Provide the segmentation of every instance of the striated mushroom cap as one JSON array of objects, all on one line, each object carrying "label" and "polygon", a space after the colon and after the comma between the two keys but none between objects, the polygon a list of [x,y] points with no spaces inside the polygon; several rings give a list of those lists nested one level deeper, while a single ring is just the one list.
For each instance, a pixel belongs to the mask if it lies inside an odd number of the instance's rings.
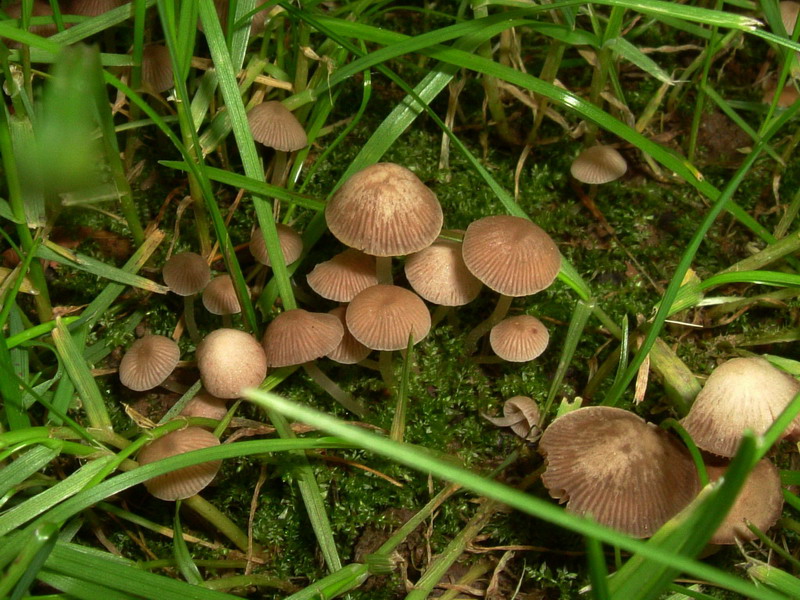
[{"label": "striated mushroom cap", "polygon": [[446,306],[463,306],[478,297],[483,284],[467,268],[462,257],[461,243],[449,240],[437,240],[430,246],[407,257],[405,264],[405,273],[409,283],[416,293],[431,303]]},{"label": "striated mushroom cap", "polygon": [[262,347],[250,334],[234,329],[222,328],[211,332],[198,346],[196,354],[197,363],[203,386],[210,394],[225,399],[241,397],[241,390],[248,387],[257,387],[265,378],[267,371],[267,361]]},{"label": "striated mushroom cap", "polygon": [[[697,396],[689,413],[681,422],[698,447],[720,456],[732,457],[739,445],[742,434],[747,429],[751,429],[758,435],[763,434],[800,390],[800,383],[794,378],[776,368],[762,357],[736,358],[727,361],[714,370]],[[800,434],[800,416],[784,432],[784,437],[797,438]]]},{"label": "striated mushroom cap", "polygon": [[525,362],[533,360],[543,353],[549,343],[549,334],[543,323],[535,317],[527,315],[520,315],[506,318],[492,328],[490,334],[490,344],[494,352],[502,359],[511,362]]},{"label": "striated mushroom cap", "polygon": [[546,458],[547,468],[541,479],[550,495],[566,505],[567,510],[579,514],[590,515],[600,523],[641,538],[650,536],[691,501],[699,491],[699,483],[694,465],[685,450],[666,433],[631,412],[611,407],[585,407],[560,417],[545,430],[539,445]]},{"label": "striated mushroom cap", "polygon": [[142,82],[148,86],[156,93],[162,93],[170,89],[174,86],[174,81],[171,60],[168,48],[160,44],[152,44],[147,46],[143,49],[142,66]]},{"label": "striated mushroom cap", "polygon": [[134,342],[122,358],[119,367],[119,376],[122,384],[132,390],[137,391],[145,391],[153,388],[165,381],[175,368],[180,358],[180,350],[176,342],[167,337],[159,335],[147,335]]},{"label": "striated mushroom cap", "polygon": [[464,261],[469,271],[491,289],[503,295],[516,297],[534,294],[550,286],[560,270],[561,256],[551,237],[542,229],[527,219],[505,215],[499,215],[482,218],[470,224],[465,233],[462,249]]},{"label": "striated mushroom cap", "polygon": [[308,285],[321,297],[338,302],[350,302],[356,294],[371,286],[377,285],[378,281],[376,274],[376,262],[374,257],[353,249],[348,249],[327,261],[317,264],[307,277]]},{"label": "striated mushroom cap", "polygon": [[201,390],[183,409],[180,413],[181,416],[206,418],[218,420],[222,420],[228,412],[225,400],[214,396],[205,391]]},{"label": "striated mushroom cap", "polygon": [[266,101],[255,106],[247,112],[247,119],[254,139],[264,145],[285,152],[293,152],[306,146],[308,142],[306,132],[296,117],[280,101]]},{"label": "striated mushroom cap", "polygon": [[214,278],[208,284],[203,291],[202,300],[204,307],[213,314],[222,315],[237,314],[241,312],[241,307],[230,275],[225,274]]},{"label": "striated mushroom cap", "polygon": [[97,16],[123,5],[124,0],[73,0],[69,3],[69,7],[65,13],[70,14],[93,17]]},{"label": "striated mushroom cap", "polygon": [[343,364],[355,364],[365,359],[370,354],[371,350],[353,337],[346,325],[346,306],[340,306],[328,312],[340,320],[343,328],[344,334],[338,345],[330,352],[325,356],[336,362]]},{"label": "striated mushroom cap", "polygon": [[279,314],[268,326],[263,337],[263,345],[269,367],[281,367],[306,363],[326,355],[334,350],[342,340],[344,333],[343,325],[336,316],[326,313],[315,313],[300,309],[292,309]]},{"label": "striated mushroom cap", "polygon": [[183,252],[174,255],[165,263],[162,269],[162,273],[165,283],[173,293],[182,296],[189,296],[201,292],[210,282],[211,275],[209,266],[205,259],[197,253],[191,252]]},{"label": "striated mushroom cap", "polygon": [[596,145],[582,151],[573,162],[570,169],[572,176],[582,183],[595,184],[609,183],[623,176],[627,170],[627,163],[620,153],[610,146]]},{"label": "striated mushroom cap", "polygon": [[346,318],[347,328],[356,339],[370,349],[389,351],[407,348],[410,333],[415,344],[422,340],[429,332],[431,324],[430,313],[422,300],[411,291],[392,285],[375,285],[359,293],[347,307]]},{"label": "striated mushroom cap", "polygon": [[798,15],[800,12],[800,3],[792,1],[783,1],[779,3],[779,9],[782,22],[785,29],[789,36],[791,36],[795,27]]},{"label": "striated mushroom cap", "polygon": [[[279,241],[285,264],[290,265],[300,258],[303,248],[303,244],[302,237],[293,229],[286,225],[278,223],[276,225]],[[271,264],[262,231],[259,227],[253,233],[249,245],[249,249],[254,258],[260,263],[270,267]]]},{"label": "striated mushroom cap", "polygon": [[392,163],[376,163],[354,174],[340,187],[327,204],[325,214],[328,226],[332,234],[346,245],[372,255],[382,257],[404,255],[419,251],[433,243],[441,229],[443,221],[442,209],[434,193],[412,172],[406,168]]},{"label": "striated mushroom cap", "polygon": [[[197,494],[212,481],[221,467],[222,461],[216,460],[185,467],[153,478],[144,482],[145,487],[154,496],[162,500],[171,501],[188,498]],[[144,446],[136,459],[141,466],[194,450],[216,446],[221,443],[211,432],[199,427],[188,427],[167,434]]]}]

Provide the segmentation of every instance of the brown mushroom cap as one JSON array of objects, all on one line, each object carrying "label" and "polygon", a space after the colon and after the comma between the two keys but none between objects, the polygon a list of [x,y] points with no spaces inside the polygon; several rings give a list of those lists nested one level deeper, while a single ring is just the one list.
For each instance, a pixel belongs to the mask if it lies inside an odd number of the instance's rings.
[{"label": "brown mushroom cap", "polygon": [[219,420],[223,419],[227,413],[226,400],[218,398],[207,392],[201,390],[183,409],[180,413],[181,416],[190,417],[198,417]]},{"label": "brown mushroom cap", "polygon": [[71,14],[92,17],[100,15],[122,5],[125,0],[72,0],[66,13]]},{"label": "brown mushroom cap", "polygon": [[162,267],[162,273],[165,283],[173,293],[182,296],[189,296],[201,292],[210,282],[211,275],[209,266],[203,257],[193,252],[184,252],[173,255]]},{"label": "brown mushroom cap", "polygon": [[[197,494],[212,481],[221,467],[222,461],[214,460],[186,467],[158,476],[144,482],[145,486],[152,495],[162,500],[171,501],[188,498]],[[188,427],[167,434],[144,446],[136,459],[141,466],[194,450],[216,446],[221,442],[210,432],[200,427]]]},{"label": "brown mushroom cap", "polygon": [[524,396],[514,396],[505,401],[503,408],[503,417],[499,418],[489,417],[485,417],[493,424],[500,427],[510,427],[515,434],[524,439],[530,439],[538,433],[538,429],[537,425],[540,418],[540,411],[538,405],[532,398]]},{"label": "brown mushroom cap", "polygon": [[340,342],[337,347],[326,355],[330,359],[342,364],[355,364],[365,359],[372,350],[354,338],[347,328],[345,319],[347,306],[340,306],[328,312],[337,317],[340,321],[343,327],[344,334]]},{"label": "brown mushroom cap", "polygon": [[620,153],[610,146],[596,145],[582,151],[573,162],[570,169],[572,176],[580,182],[591,184],[602,184],[611,182],[621,177],[627,170],[627,163]]},{"label": "brown mushroom cap", "polygon": [[336,316],[325,313],[314,313],[301,309],[292,309],[279,314],[268,326],[263,337],[263,346],[269,367],[281,367],[302,364],[324,356],[335,349],[342,339],[344,332],[342,324]]},{"label": "brown mushroom cap", "polygon": [[285,152],[293,152],[306,146],[308,142],[306,132],[296,117],[280,101],[266,101],[255,106],[248,111],[247,118],[254,139],[264,145]]},{"label": "brown mushroom cap", "polygon": [[348,329],[357,340],[370,349],[388,351],[403,349],[407,347],[410,333],[415,344],[422,340],[429,332],[431,324],[430,313],[422,300],[411,291],[392,285],[375,285],[357,294],[347,308],[346,315],[346,324]]},{"label": "brown mushroom cap", "polygon": [[257,387],[265,378],[267,371],[267,361],[262,346],[250,334],[234,329],[223,328],[214,331],[204,338],[198,346],[196,354],[197,362],[204,388],[216,397],[228,399],[240,397],[242,388]]},{"label": "brown mushroom cap", "polygon": [[156,93],[162,93],[170,89],[174,86],[174,81],[171,60],[168,48],[160,44],[152,44],[147,46],[143,49],[142,66],[142,82],[147,85]]},{"label": "brown mushroom cap", "polygon": [[132,390],[137,391],[145,391],[153,388],[165,381],[175,368],[180,358],[180,350],[177,344],[170,338],[159,335],[147,335],[134,342],[122,358],[119,367],[119,376],[122,384]]},{"label": "brown mushroom cap", "polygon": [[[778,108],[787,108],[800,98],[800,93],[794,85],[792,81],[787,81],[779,96],[776,104]],[[774,98],[776,90],[776,82],[773,81],[769,87],[765,91],[762,97],[762,103],[771,104]]]},{"label": "brown mushroom cap", "polygon": [[[299,259],[302,253],[303,247],[302,237],[294,230],[290,227],[286,225],[278,223],[276,226],[280,247],[283,255],[285,264],[289,265]],[[254,258],[260,263],[270,267],[271,264],[266,247],[266,243],[261,229],[257,228],[253,233],[249,245],[249,249]]]},{"label": "brown mushroom cap", "polygon": [[241,312],[241,308],[231,277],[227,274],[216,277],[210,281],[203,291],[202,298],[203,304],[207,310],[213,314],[220,315],[237,314]]},{"label": "brown mushroom cap", "polygon": [[[681,422],[699,448],[721,456],[730,457],[734,455],[745,430],[750,428],[758,435],[763,434],[800,390],[800,384],[796,379],[774,367],[765,359],[758,357],[736,358],[727,361],[715,369],[708,378],[702,390],[697,396],[689,413]],[[800,417],[796,417],[784,432],[783,437],[797,438],[800,434]]]},{"label": "brown mushroom cap", "polygon": [[434,193],[412,172],[406,168],[392,163],[376,163],[354,174],[335,193],[326,206],[325,215],[330,232],[346,245],[371,255],[384,257],[404,255],[419,251],[433,243],[441,229],[443,221],[442,209]]},{"label": "brown mushroom cap", "polygon": [[463,306],[478,297],[483,284],[467,268],[462,257],[461,243],[450,240],[436,240],[432,245],[407,257],[405,264],[405,273],[409,283],[416,293],[431,303],[447,306]]},{"label": "brown mushroom cap", "polygon": [[700,489],[694,465],[685,450],[665,432],[627,411],[610,407],[585,407],[569,413],[555,420],[544,432],[539,446],[546,458],[547,468],[541,479],[552,497],[567,503],[567,510],[579,514],[590,514],[600,523],[638,537],[648,537],[692,501]]},{"label": "brown mushroom cap", "polygon": [[[774,526],[781,515],[784,501],[781,489],[781,482],[778,470],[768,459],[762,459],[749,474],[734,504],[723,522],[711,538],[710,544],[735,544],[737,539],[744,541],[756,539],[756,535],[747,527],[746,522],[751,522],[763,532]],[[725,474],[727,466],[706,465],[710,481],[716,481]]]},{"label": "brown mushroom cap", "polygon": [[308,283],[312,290],[324,298],[338,302],[350,302],[356,294],[369,287],[377,285],[376,262],[374,257],[353,249],[348,249],[327,261],[317,264],[307,276]]},{"label": "brown mushroom cap", "polygon": [[502,359],[511,362],[525,362],[533,360],[543,353],[549,343],[549,334],[543,323],[535,317],[527,315],[520,315],[506,318],[491,329],[490,336],[490,344],[494,352]]},{"label": "brown mushroom cap", "polygon": [[530,295],[547,288],[554,280],[560,270],[561,256],[551,237],[542,229],[527,219],[505,215],[499,215],[482,218],[470,224],[464,236],[462,251],[465,264],[474,275],[491,289],[504,295],[514,297]]},{"label": "brown mushroom cap", "polygon": [[800,12],[800,3],[792,1],[783,1],[779,3],[779,9],[783,25],[789,36],[791,36],[795,27],[798,15]]}]

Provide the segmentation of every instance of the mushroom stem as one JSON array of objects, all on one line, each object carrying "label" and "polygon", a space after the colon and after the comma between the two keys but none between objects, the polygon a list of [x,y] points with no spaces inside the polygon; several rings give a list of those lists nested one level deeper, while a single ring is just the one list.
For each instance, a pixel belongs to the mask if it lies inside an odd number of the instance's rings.
[{"label": "mushroom stem", "polygon": [[232,322],[232,318],[230,314],[224,314],[222,315],[222,319],[223,327],[226,328],[233,328]]},{"label": "mushroom stem", "polygon": [[431,320],[431,329],[435,328],[434,327],[451,313],[452,307],[443,305],[438,305],[434,311]]},{"label": "mushroom stem", "polygon": [[376,258],[376,271],[378,283],[384,285],[392,285],[393,283],[391,257],[386,257],[380,256]]},{"label": "mushroom stem", "polygon": [[195,319],[194,304],[197,294],[193,294],[188,296],[184,296],[184,321],[188,332],[192,341],[195,345],[201,341]]},{"label": "mushroom stem", "polygon": [[386,385],[389,390],[393,390],[395,386],[395,382],[392,361],[392,351],[382,351],[379,354],[379,370]]},{"label": "mushroom stem", "polygon": [[367,412],[365,408],[348,393],[343,390],[332,380],[313,362],[307,362],[302,365],[308,375],[321,387],[344,407],[361,418],[363,418]]},{"label": "mushroom stem", "polygon": [[510,307],[513,297],[500,294],[500,297],[494,310],[488,318],[476,326],[468,335],[465,342],[466,351],[468,355],[474,353],[476,349],[478,340],[489,331],[506,316]]}]

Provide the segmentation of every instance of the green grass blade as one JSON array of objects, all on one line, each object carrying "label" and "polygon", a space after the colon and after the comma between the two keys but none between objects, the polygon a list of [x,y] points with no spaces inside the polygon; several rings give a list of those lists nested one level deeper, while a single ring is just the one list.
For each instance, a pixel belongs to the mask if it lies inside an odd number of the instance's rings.
[{"label": "green grass blade", "polygon": [[751,565],[747,568],[747,572],[750,577],[783,593],[789,598],[796,598],[800,597],[800,579],[793,575],[785,571],[758,560],[750,558],[749,561]]},{"label": "green grass blade", "polygon": [[413,361],[414,347],[413,336],[410,335],[402,365],[401,377],[398,388],[396,391],[396,406],[389,438],[402,443],[406,426],[408,403],[408,390],[410,375],[410,368]]},{"label": "green grass blade", "polygon": [[193,560],[183,535],[180,518],[181,501],[179,499],[175,504],[175,512],[173,529],[174,533],[173,540],[173,551],[177,566],[187,583],[194,585],[202,585],[204,581],[196,565]]},{"label": "green grass blade", "polygon": [[44,563],[54,548],[57,539],[58,527],[51,523],[45,523],[38,527],[32,532],[29,540],[20,554],[4,576],[0,580],[0,597],[12,600],[19,600],[27,591]]},{"label": "green grass blade", "polygon": [[[17,485],[25,481],[28,477],[41,469],[45,466],[61,452],[58,447],[51,448],[39,445],[37,445],[16,458],[12,463],[2,468],[2,479],[0,479],[0,497],[4,496],[10,490]],[[3,514],[0,519],[5,515]]]},{"label": "green grass blade", "polygon": [[603,553],[602,544],[596,539],[592,537],[586,537],[585,541],[591,585],[592,597],[596,600],[610,600],[607,578],[608,574],[605,557]]},{"label": "green grass blade", "polygon": [[5,338],[0,335],[0,370],[3,374],[0,378],[0,397],[4,399],[5,418],[8,428],[12,430],[23,429],[31,425],[25,408],[22,391],[15,381],[15,371],[11,353],[7,347]]},{"label": "green grass blade", "polygon": [[632,63],[659,81],[672,85],[676,83],[667,72],[662,69],[658,64],[623,37],[616,37],[607,41],[604,46],[612,51],[612,53]]},{"label": "green grass blade", "polygon": [[55,572],[45,568],[38,574],[38,579],[57,590],[60,590],[68,594],[65,600],[71,600],[75,598],[82,600],[97,600],[101,598],[104,600],[140,600],[140,598],[129,594],[74,577],[67,575]]}]

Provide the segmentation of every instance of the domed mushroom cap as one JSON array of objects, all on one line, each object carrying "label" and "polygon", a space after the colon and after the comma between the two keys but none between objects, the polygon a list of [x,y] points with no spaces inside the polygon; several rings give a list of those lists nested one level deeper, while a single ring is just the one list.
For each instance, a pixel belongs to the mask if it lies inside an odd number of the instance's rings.
[{"label": "domed mushroom cap", "polygon": [[[723,522],[711,538],[710,543],[723,545],[736,543],[737,538],[742,541],[754,540],[757,536],[747,526],[746,522],[753,523],[762,533],[771,528],[781,515],[784,501],[781,489],[781,482],[778,470],[768,459],[761,459],[749,474],[738,496]],[[727,466],[706,465],[709,481],[716,481],[725,474]]]},{"label": "domed mushroom cap", "polygon": [[[145,487],[154,496],[162,500],[171,501],[188,498],[197,494],[212,481],[221,467],[222,461],[216,460],[185,467],[153,478],[144,482]],[[188,427],[167,434],[144,446],[136,459],[141,466],[194,450],[216,446],[221,442],[210,432],[200,427]]]},{"label": "domed mushroom cap", "polygon": [[234,329],[223,328],[214,331],[204,338],[198,346],[196,354],[198,367],[204,388],[212,395],[227,399],[240,397],[242,388],[257,387],[265,378],[267,371],[267,361],[262,346],[250,334]]},{"label": "domed mushroom cap", "polygon": [[173,293],[182,296],[189,296],[200,292],[210,283],[211,273],[208,264],[204,258],[195,252],[183,252],[174,255],[165,263],[162,269],[162,273],[165,283]]},{"label": "domed mushroom cap", "polygon": [[485,417],[493,424],[500,427],[510,427],[515,434],[524,439],[531,439],[538,431],[537,425],[540,418],[540,411],[536,402],[529,397],[523,396],[514,396],[505,401],[503,408],[503,417],[498,418],[492,417]]},{"label": "domed mushroom cap", "polygon": [[561,255],[551,237],[537,225],[526,219],[507,215],[499,215],[482,218],[470,224],[465,233],[462,248],[463,259],[468,269],[489,288],[504,295],[516,297],[530,295],[549,287],[560,271]]},{"label": "domed mushroom cap", "polygon": [[783,1],[779,3],[779,9],[783,25],[787,33],[791,36],[795,27],[798,15],[800,12],[800,3],[792,1]]},{"label": "domed mushroom cap", "polygon": [[336,316],[325,313],[314,313],[301,309],[292,309],[279,314],[268,326],[263,337],[263,345],[269,367],[281,367],[302,364],[324,356],[335,349],[342,339],[344,332],[342,324]]},{"label": "domed mushroom cap", "polygon": [[227,413],[226,401],[201,390],[183,409],[180,413],[181,416],[190,417],[198,417],[219,420],[223,419]]},{"label": "domed mushroom cap", "polygon": [[251,108],[247,114],[248,123],[255,140],[268,147],[285,152],[293,152],[306,146],[308,142],[306,132],[296,117],[280,101],[266,101]]},{"label": "domed mushroom cap", "polygon": [[235,291],[231,277],[226,274],[213,278],[203,290],[202,299],[203,304],[207,310],[213,314],[220,315],[237,314],[241,312],[241,306]]},{"label": "domed mushroom cap", "polygon": [[134,342],[122,358],[119,367],[119,376],[122,384],[132,390],[137,391],[145,391],[153,388],[165,381],[175,368],[180,358],[180,350],[177,344],[170,338],[159,335],[147,335]]},{"label": "domed mushroom cap", "polygon": [[66,13],[71,14],[91,17],[100,15],[122,5],[123,0],[72,0]]},{"label": "domed mushroom cap", "polygon": [[174,86],[174,81],[171,60],[168,48],[160,44],[152,44],[147,46],[143,49],[142,66],[142,82],[149,86],[155,93],[162,93],[170,89]]},{"label": "domed mushroom cap", "polygon": [[371,286],[377,285],[376,262],[374,257],[353,249],[348,249],[328,260],[318,264],[314,268],[307,276],[308,283],[312,290],[324,298],[338,302],[350,302],[356,294]]},{"label": "domed mushroom cap", "polygon": [[[800,98],[800,93],[791,81],[787,81],[787,83],[779,96],[776,104],[778,108],[787,108]],[[773,82],[765,91],[762,97],[762,103],[771,104],[777,91],[775,82]]]},{"label": "domed mushroom cap", "polygon": [[441,229],[443,221],[442,209],[434,193],[412,172],[406,168],[392,163],[376,163],[354,174],[335,193],[326,206],[325,215],[330,232],[346,245],[374,256],[399,256],[419,251],[433,243]]},{"label": "domed mushroom cap", "polygon": [[[302,237],[294,230],[290,227],[286,225],[278,223],[276,226],[279,242],[284,259],[285,264],[289,265],[299,259],[302,253],[303,247]],[[249,245],[249,249],[254,258],[260,263],[270,267],[271,264],[266,247],[266,243],[261,229],[257,228],[253,233]]]},{"label": "domed mushroom cap", "polygon": [[340,306],[328,312],[339,319],[343,327],[344,335],[338,345],[330,352],[325,356],[341,364],[355,364],[365,359],[372,350],[354,338],[347,328],[345,319],[346,313],[346,306]]},{"label": "domed mushroom cap", "polygon": [[389,351],[403,349],[408,345],[409,335],[412,335],[414,344],[418,343],[428,334],[431,324],[430,313],[422,300],[411,291],[392,285],[377,285],[366,289],[358,294],[347,307],[346,316],[346,325],[353,336],[360,342],[369,348],[376,350]]},{"label": "domed mushroom cap", "polygon": [[411,287],[424,299],[435,304],[447,306],[461,306],[469,303],[479,295],[482,284],[467,268],[462,257],[461,243],[450,240],[436,240],[432,245],[407,257],[405,264],[405,273]]},{"label": "domed mushroom cap", "polygon": [[541,479],[552,497],[566,503],[567,510],[580,514],[591,514],[598,522],[637,537],[648,537],[689,503],[699,491],[699,483],[694,465],[686,452],[665,432],[627,411],[610,407],[585,407],[560,417],[545,430],[539,446],[546,458],[547,468]]},{"label": "domed mushroom cap", "polygon": [[591,184],[602,184],[611,182],[621,177],[627,170],[627,163],[620,153],[610,146],[598,145],[583,150],[572,163],[570,170],[573,177],[581,182]]},{"label": "domed mushroom cap", "polygon": [[[713,371],[695,400],[688,414],[681,422],[698,447],[721,456],[732,457],[737,449],[744,431],[749,428],[759,435],[763,434],[800,390],[800,384],[796,379],[774,367],[764,359],[759,357],[729,359]],[[800,417],[797,417],[784,432],[783,437],[795,438],[800,436]]]},{"label": "domed mushroom cap", "polygon": [[535,317],[527,315],[521,315],[506,318],[491,329],[490,336],[490,344],[494,352],[502,359],[511,362],[525,362],[533,360],[543,353],[549,343],[549,334],[543,323]]}]

